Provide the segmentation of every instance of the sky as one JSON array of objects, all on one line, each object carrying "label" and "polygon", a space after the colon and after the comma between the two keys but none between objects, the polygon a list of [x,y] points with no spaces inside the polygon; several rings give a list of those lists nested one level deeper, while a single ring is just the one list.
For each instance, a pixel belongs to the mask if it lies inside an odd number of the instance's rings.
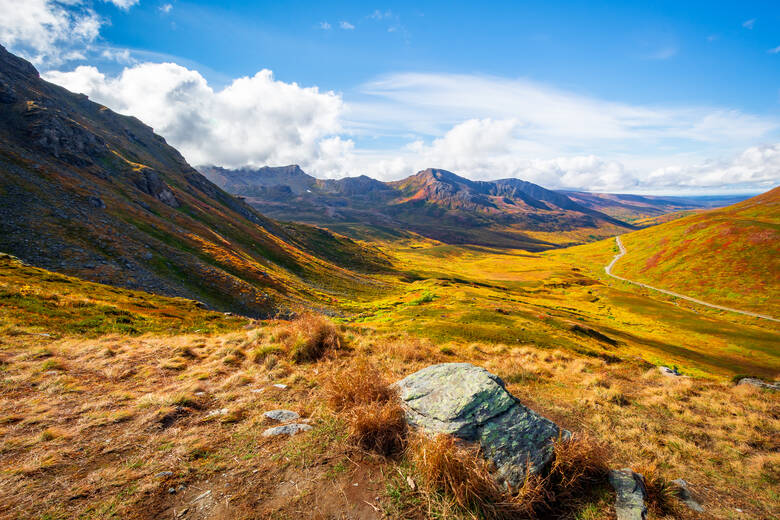
[{"label": "sky", "polygon": [[400,179],[428,167],[444,168],[472,179],[522,178],[550,188],[632,193],[685,194],[752,193],[780,185],[780,5],[777,1],[703,2],[658,1],[482,2],[283,2],[239,0],[0,0],[0,44],[32,61],[46,79],[149,124],[194,165],[213,164],[228,167],[298,164],[316,177],[331,178],[364,174],[384,180]]}]

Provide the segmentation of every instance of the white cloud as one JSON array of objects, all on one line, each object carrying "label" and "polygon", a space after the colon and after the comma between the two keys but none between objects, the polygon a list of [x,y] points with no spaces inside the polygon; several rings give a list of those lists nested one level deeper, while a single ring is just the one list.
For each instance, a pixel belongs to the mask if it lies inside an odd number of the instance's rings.
[{"label": "white cloud", "polygon": [[341,21],[339,24],[340,28],[346,30],[351,30],[355,29],[355,26],[347,21]]},{"label": "white cloud", "polygon": [[756,19],[751,19],[744,21],[742,24],[743,27],[749,29],[753,29],[754,25],[755,25]]},{"label": "white cloud", "polygon": [[217,164],[230,167],[246,165],[285,164],[298,163],[320,169],[338,167],[332,155],[343,157],[350,153],[352,143],[339,138],[342,101],[338,95],[275,80],[271,71],[262,70],[252,77],[238,78],[222,90],[214,91],[199,73],[172,63],[144,63],[126,69],[118,77],[108,77],[92,66],[81,66],[70,72],[48,72],[44,77],[73,91],[83,93],[121,113],[134,115],[151,126],[181,152],[193,164]]},{"label": "white cloud", "polygon": [[71,59],[83,59],[85,50],[98,36],[103,22],[93,10],[82,5],[80,1],[57,2],[50,0],[0,0],[0,43],[7,46],[11,52],[22,55],[37,65],[55,65]]},{"label": "white cloud", "polygon": [[164,4],[159,7],[159,11],[160,11],[165,14],[170,13],[173,8],[173,5],[169,3],[165,3],[167,4]]},{"label": "white cloud", "polygon": [[106,48],[99,54],[102,58],[122,64],[132,64],[137,61],[131,56],[129,49],[122,49]]},{"label": "white cloud", "polygon": [[319,23],[320,28],[324,30],[328,30],[331,29],[331,24],[326,21],[324,21]]},{"label": "white cloud", "polygon": [[753,189],[769,189],[780,184],[780,143],[762,146],[753,146],[736,155],[726,159],[710,160],[686,167],[672,166],[657,169],[651,172],[644,181],[647,186],[658,187],[719,188],[726,186],[732,188]]},{"label": "white cloud", "polygon": [[776,47],[768,50],[767,52],[772,54],[776,54],[780,53],[780,45]]},{"label": "white cloud", "polygon": [[[94,67],[79,67],[71,72],[49,72],[45,78],[88,96],[122,113],[131,114],[154,127],[193,164],[211,163],[228,167],[297,164],[319,178],[364,174],[387,180],[402,178],[427,167],[441,167],[473,179],[522,178],[547,187],[601,191],[644,191],[704,188],[711,189],[762,189],[780,183],[780,144],[766,147],[750,146],[778,127],[776,121],[728,109],[647,107],[606,101],[559,90],[531,81],[469,76],[404,74],[385,77],[364,87],[361,101],[345,104],[339,95],[275,80],[268,69],[234,81],[216,92],[198,72],[172,63],[145,63],[126,68],[118,77],[108,77]],[[722,154],[734,149],[732,158],[715,161],[703,159],[710,148]],[[377,135],[402,144],[380,148],[370,144]]]},{"label": "white cloud", "polygon": [[120,9],[127,10],[134,5],[138,4],[139,0],[103,0],[104,2],[113,4]]},{"label": "white cloud", "polygon": [[775,119],[720,108],[706,107],[666,107],[637,105],[603,100],[554,88],[544,84],[527,80],[471,75],[407,73],[388,75],[361,87],[362,99],[349,104],[349,127],[357,133],[381,133],[398,137],[409,132],[434,138],[442,135],[456,124],[471,119],[515,119],[517,137],[546,145],[557,153],[591,154],[596,150],[620,150],[640,146],[645,149],[676,147],[683,149],[703,145],[726,144],[732,147],[743,145],[748,146],[780,126]]}]

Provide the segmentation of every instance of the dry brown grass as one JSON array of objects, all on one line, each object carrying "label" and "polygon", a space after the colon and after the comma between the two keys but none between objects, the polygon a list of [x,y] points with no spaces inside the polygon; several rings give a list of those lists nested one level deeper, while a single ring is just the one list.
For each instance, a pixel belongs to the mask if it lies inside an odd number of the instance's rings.
[{"label": "dry brown grass", "polygon": [[439,435],[432,438],[418,433],[413,435],[407,451],[407,455],[420,481],[428,513],[442,509],[442,498],[451,500],[457,507],[480,517],[495,519],[526,519],[560,517],[565,512],[573,509],[585,501],[593,488],[604,484],[607,472],[606,454],[604,448],[586,437],[575,437],[569,440],[555,441],[553,462],[542,474],[528,474],[522,484],[516,489],[510,489],[494,479],[492,466],[482,456],[477,447],[464,444],[447,435]]},{"label": "dry brown grass", "polygon": [[338,370],[326,381],[323,394],[330,407],[337,411],[341,411],[358,406],[381,402],[387,402],[396,394],[383,374],[365,358],[359,358],[350,361],[350,366],[345,369]]},{"label": "dry brown grass", "polygon": [[292,322],[290,327],[292,334],[285,339],[290,347],[290,356],[293,362],[300,363],[315,361],[319,360],[329,351],[339,350],[342,346],[343,340],[340,333],[333,323],[322,316],[313,314],[307,314],[299,317]]},{"label": "dry brown grass", "polygon": [[407,428],[405,414],[396,390],[392,388],[381,372],[366,360],[361,358],[345,369],[339,371],[329,378],[324,389],[324,395],[330,407],[344,415],[349,425],[349,436],[352,442],[364,449],[387,456],[399,453],[405,448]]},{"label": "dry brown grass", "polygon": [[[404,471],[420,485],[413,492],[403,479],[397,489],[399,505],[392,510],[390,493],[383,495],[384,483],[361,503],[378,495],[392,518],[459,518],[575,517],[578,505],[593,512],[587,519],[609,517],[614,499],[607,490],[595,502],[587,496],[588,486],[598,486],[601,454],[581,446],[560,444],[549,474],[531,479],[511,496],[482,478],[489,469],[473,452],[437,456],[447,470],[426,480],[417,472],[413,448],[400,449],[405,436],[390,383],[443,358],[436,348],[418,360],[414,341],[351,330],[350,348],[326,354],[318,363],[292,364],[289,349],[298,333],[297,323],[270,320],[254,330],[217,334],[127,337],[122,336],[43,338],[26,335],[2,337],[0,382],[0,466],[0,502],[18,518],[50,518],[106,517],[111,510],[121,518],[160,518],[168,504],[184,505],[184,498],[166,493],[170,484],[154,477],[160,471],[175,470],[175,484],[200,485],[226,473],[234,476],[231,504],[246,502],[256,509],[255,499],[276,493],[284,481],[312,481],[310,493],[275,502],[283,518],[305,509],[307,501],[333,492],[323,487],[324,475],[347,456],[345,476],[368,461],[386,478]],[[610,468],[631,467],[647,476],[650,507],[656,516],[666,514],[667,482],[682,476],[713,517],[727,519],[737,506],[752,518],[773,518],[780,512],[774,498],[779,475],[780,404],[774,395],[756,388],[689,378],[670,379],[632,362],[611,363],[535,347],[469,343],[451,345],[461,360],[475,363],[507,379],[508,390],[532,408],[572,431],[587,432],[596,444],[608,446]],[[263,439],[260,434],[268,425],[261,413],[276,408],[293,409],[312,421],[315,430],[289,439]],[[315,474],[293,478],[285,474],[298,464]],[[183,367],[177,371],[164,368],[160,363],[175,358]],[[59,362],[65,370],[41,370],[47,359]],[[454,497],[467,506],[476,494],[485,498],[465,510]],[[371,453],[395,453],[394,457],[377,457]],[[206,418],[212,411],[226,409],[225,413]],[[276,389],[272,383],[285,383],[288,389]],[[451,484],[440,485],[446,474]]]}]

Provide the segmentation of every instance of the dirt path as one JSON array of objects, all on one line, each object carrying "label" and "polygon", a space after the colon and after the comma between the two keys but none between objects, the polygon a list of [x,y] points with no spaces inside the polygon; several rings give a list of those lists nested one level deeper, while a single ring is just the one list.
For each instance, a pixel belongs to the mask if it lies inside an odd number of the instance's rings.
[{"label": "dirt path", "polygon": [[649,285],[624,278],[613,274],[612,269],[618,260],[625,255],[627,251],[622,243],[620,236],[616,236],[616,242],[620,251],[605,268],[605,272],[610,276],[619,280],[627,282],[644,288],[654,290],[672,296],[693,302],[697,304],[717,309],[773,321],[780,322],[780,320],[766,315],[731,308],[710,303],[677,293],[655,287]]}]

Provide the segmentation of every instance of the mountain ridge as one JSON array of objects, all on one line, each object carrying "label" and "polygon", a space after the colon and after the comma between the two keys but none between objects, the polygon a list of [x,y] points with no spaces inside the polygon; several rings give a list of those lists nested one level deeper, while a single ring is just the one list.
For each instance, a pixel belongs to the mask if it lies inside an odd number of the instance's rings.
[{"label": "mountain ridge", "polygon": [[244,202],[222,190],[190,166],[184,158],[150,127],[133,117],[117,114],[83,96],[42,80],[33,65],[0,47],[0,249],[34,265],[98,282],[199,300],[214,308],[257,316],[273,315],[292,305],[311,305],[328,300],[327,292],[347,287],[375,284],[372,280],[362,279],[357,272],[387,268],[381,256],[349,239],[309,227],[279,223],[259,213]]},{"label": "mountain ridge", "polygon": [[[494,181],[474,181],[442,169],[428,168],[399,181],[383,182],[364,175],[339,179],[319,179],[307,174],[296,165],[279,167],[248,168],[233,170],[210,166],[199,167],[200,171],[232,193],[244,197],[251,205],[279,219],[305,222],[348,233],[361,224],[383,227],[400,236],[406,233],[414,233],[445,242],[539,250],[555,247],[553,243],[533,237],[528,232],[568,231],[587,227],[604,236],[635,228],[625,222],[580,204],[559,193],[520,179],[501,179]],[[288,172],[293,172],[291,181],[287,183]]]}]

